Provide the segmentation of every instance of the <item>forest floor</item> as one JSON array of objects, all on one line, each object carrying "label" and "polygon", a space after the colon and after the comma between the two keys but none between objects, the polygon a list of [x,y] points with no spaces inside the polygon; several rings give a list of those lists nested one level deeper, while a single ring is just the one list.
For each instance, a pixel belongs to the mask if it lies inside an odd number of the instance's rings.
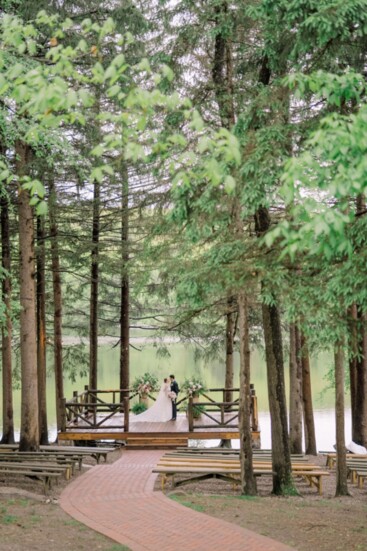
[{"label": "forest floor", "polygon": [[[367,485],[363,490],[350,485],[353,497],[335,498],[335,473],[331,470],[331,476],[324,477],[323,496],[319,496],[315,490],[302,483],[296,483],[301,496],[284,498],[271,496],[271,482],[264,477],[258,484],[259,497],[243,497],[228,484],[214,480],[189,485],[173,490],[167,485],[166,494],[180,503],[205,513],[228,521],[287,544],[299,551],[365,551],[367,547]],[[7,535],[0,540],[0,551],[11,551],[36,550],[43,551],[95,551],[129,551],[128,547],[122,546],[86,527],[68,516],[58,505],[58,497],[67,482],[63,482],[53,488],[51,495],[44,497],[42,483],[15,477],[10,483],[0,479],[0,532]],[[108,456],[109,463],[118,459],[123,451],[115,451]],[[94,464],[85,460],[84,472]],[[326,459],[320,456],[317,460],[323,467]],[[174,550],[184,551],[176,541]],[[157,480],[157,492],[160,486]]]}]

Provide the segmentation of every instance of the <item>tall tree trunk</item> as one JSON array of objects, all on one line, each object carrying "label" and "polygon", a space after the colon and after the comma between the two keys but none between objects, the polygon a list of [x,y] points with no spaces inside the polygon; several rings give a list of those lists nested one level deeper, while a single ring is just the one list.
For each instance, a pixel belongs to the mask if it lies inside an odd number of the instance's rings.
[{"label": "tall tree trunk", "polygon": [[238,296],[239,320],[240,350],[240,404],[239,421],[241,465],[244,467],[241,470],[241,493],[248,495],[257,495],[257,490],[256,480],[253,471],[252,437],[251,418],[251,400],[250,377],[250,346],[248,316],[248,309],[247,298],[244,292],[240,292]]},{"label": "tall tree trunk", "polygon": [[305,446],[305,451],[307,455],[317,455],[316,437],[314,420],[312,396],[311,374],[309,354],[307,343],[305,336],[301,333],[301,348],[302,370],[302,391],[304,415]]},{"label": "tall tree trunk", "polygon": [[97,389],[98,381],[98,375],[97,371],[98,363],[98,302],[99,280],[99,251],[100,229],[100,182],[94,181],[93,208],[92,233],[91,268],[91,279],[90,302],[90,360],[89,387],[92,389]]},{"label": "tall tree trunk", "polygon": [[[123,163],[121,171],[122,185],[121,220],[121,286],[120,309],[120,389],[128,389],[130,384],[129,361],[129,310],[130,306],[129,301],[129,276],[128,272],[129,250],[129,207],[128,202],[129,190],[128,173],[126,165]],[[123,393],[121,399],[124,397]]]},{"label": "tall tree trunk", "polygon": [[63,365],[62,350],[62,291],[60,271],[60,264],[58,242],[58,229],[56,215],[57,197],[52,174],[49,180],[49,215],[51,243],[51,258],[53,287],[54,323],[54,361],[55,383],[57,429],[60,430],[62,425],[62,401],[64,397]]},{"label": "tall tree trunk", "polygon": [[350,386],[351,406],[351,410],[352,440],[357,443],[361,444],[360,437],[360,433],[358,419],[357,385],[357,381],[358,347],[358,312],[357,305],[353,304],[348,311],[350,348],[349,365]]},{"label": "tall tree trunk", "polygon": [[[225,384],[225,388],[229,389],[233,388],[234,380],[234,340],[236,329],[236,314],[233,310],[235,305],[234,297],[228,298],[227,305],[228,311],[226,315],[226,361]],[[233,398],[233,391],[227,390],[224,397],[226,402],[231,402]]]},{"label": "tall tree trunk", "polygon": [[[37,371],[36,313],[35,277],[34,239],[33,212],[28,191],[20,188],[18,200],[19,231],[20,269],[20,342],[21,364],[21,421],[19,450],[24,451],[38,450],[39,445],[39,427],[38,404]],[[18,140],[15,145],[16,159],[16,173],[20,178],[25,174],[31,158],[30,147]]]},{"label": "tall tree trunk", "polygon": [[37,354],[38,384],[39,420],[39,428],[40,444],[45,445],[49,444],[48,437],[47,410],[46,399],[46,310],[45,305],[46,301],[45,292],[45,243],[44,220],[37,216],[37,309]]},{"label": "tall tree trunk", "polygon": [[221,125],[225,128],[230,129],[235,122],[235,114],[233,98],[234,96],[232,46],[230,36],[229,28],[232,23],[231,15],[228,11],[228,2],[224,0],[214,8],[214,16],[217,27],[215,37],[215,42],[214,57],[212,69],[212,77],[214,85],[216,99],[219,109],[219,114],[221,121]]},{"label": "tall tree trunk", "polygon": [[[226,20],[227,22],[227,28],[231,23],[228,11],[228,2],[224,0],[214,7],[214,16],[217,28],[216,30],[214,48],[214,56],[212,68],[212,78],[215,92],[215,96],[219,111],[221,126],[229,130],[235,122],[235,115],[233,99],[233,71],[232,48],[230,37],[230,33],[223,33],[222,30]],[[226,361],[225,388],[233,388],[233,345],[235,329],[235,321],[234,314],[231,312],[234,299],[231,296],[228,300],[228,312],[226,316]],[[220,443],[220,447],[231,447],[231,441],[227,439],[222,439]],[[232,392],[226,392],[224,397],[227,402],[232,401]],[[237,197],[234,201],[238,201]]]},{"label": "tall tree trunk", "polygon": [[12,290],[11,283],[11,262],[10,239],[8,197],[2,195],[0,200],[1,214],[1,234],[2,256],[2,267],[4,271],[2,283],[2,301],[5,307],[5,322],[2,328],[2,378],[3,400],[2,408],[3,414],[3,426],[1,443],[6,444],[10,444],[14,443],[14,429],[13,406],[12,383],[12,348],[11,344],[12,334],[11,305],[11,294]]},{"label": "tall tree trunk", "polygon": [[334,356],[335,360],[335,404],[336,426],[336,450],[337,454],[336,481],[336,496],[345,496],[349,495],[347,481],[347,469],[345,444],[344,397],[344,354],[342,345],[338,343],[335,348]]},{"label": "tall tree trunk", "polygon": [[266,355],[268,389],[269,399],[269,406],[271,421],[272,461],[273,469],[274,473],[273,478],[273,493],[277,495],[295,493],[292,477],[290,453],[287,423],[287,417],[284,376],[282,341],[279,312],[277,306],[264,304],[262,306],[264,334]]},{"label": "tall tree trunk", "polygon": [[[273,493],[278,495],[283,494],[295,493],[292,476],[288,430],[284,375],[283,347],[279,312],[276,304],[270,305],[263,303],[262,312],[266,357],[269,404],[271,423],[272,457],[274,475],[273,480]],[[267,208],[261,206],[255,214],[255,227],[258,237],[262,236],[270,227],[270,218]]]},{"label": "tall tree trunk", "polygon": [[[351,387],[352,400],[352,429],[353,441],[363,446],[367,447],[367,315],[358,304],[353,311],[356,315],[356,343],[354,344],[356,351],[354,377],[351,378]],[[356,214],[359,216],[365,213],[366,203],[364,194],[358,194],[356,202]]]},{"label": "tall tree trunk", "polygon": [[[232,389],[234,384],[234,340],[236,329],[236,315],[233,311],[234,305],[234,298],[232,297],[227,300],[227,305],[228,311],[226,315],[226,347],[225,370],[225,387],[227,390],[224,393],[224,402],[232,402],[233,398],[233,393],[230,389]],[[230,439],[221,439],[218,447],[231,448],[232,446]]]},{"label": "tall tree trunk", "polygon": [[299,331],[295,323],[290,324],[290,352],[289,356],[290,386],[289,413],[289,425],[290,447],[290,452],[296,454],[302,453],[302,416],[303,412],[302,403],[302,365],[300,339]]},{"label": "tall tree trunk", "polygon": [[355,409],[355,422],[353,432],[354,436],[353,440],[358,444],[365,446],[367,446],[367,370],[367,316],[357,307],[358,329],[357,328],[359,354],[356,363],[356,391],[355,400],[356,404]]}]

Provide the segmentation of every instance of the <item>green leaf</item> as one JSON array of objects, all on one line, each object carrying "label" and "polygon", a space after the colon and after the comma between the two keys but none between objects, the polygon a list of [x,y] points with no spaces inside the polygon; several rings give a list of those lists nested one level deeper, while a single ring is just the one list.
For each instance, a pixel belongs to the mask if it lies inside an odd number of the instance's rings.
[{"label": "green leaf", "polygon": [[107,94],[109,97],[113,97],[117,95],[121,90],[121,89],[120,85],[116,84],[107,89]]},{"label": "green leaf", "polygon": [[99,183],[101,183],[103,179],[103,172],[101,167],[97,167],[93,169],[91,173],[91,180],[92,182],[95,181]]},{"label": "green leaf", "polygon": [[234,178],[230,175],[227,175],[224,181],[224,187],[226,192],[231,194],[236,187],[236,182]]},{"label": "green leaf", "polygon": [[36,212],[38,216],[43,216],[47,214],[48,210],[47,204],[46,202],[42,200],[43,201],[39,201],[36,207]]}]

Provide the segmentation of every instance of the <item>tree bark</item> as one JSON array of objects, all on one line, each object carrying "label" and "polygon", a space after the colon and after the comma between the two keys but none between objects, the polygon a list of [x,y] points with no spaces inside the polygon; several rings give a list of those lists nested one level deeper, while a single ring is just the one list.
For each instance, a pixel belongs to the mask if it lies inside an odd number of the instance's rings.
[{"label": "tree bark", "polygon": [[351,410],[352,440],[357,443],[361,444],[358,417],[357,386],[357,374],[358,352],[358,314],[357,305],[353,304],[348,311],[350,348],[349,365],[350,386],[351,406]]},{"label": "tree bark", "polygon": [[[353,344],[355,351],[354,358],[354,368],[351,374],[352,421],[352,437],[354,442],[367,447],[367,316],[360,306],[356,305],[353,310],[355,320],[354,327],[355,327]],[[356,215],[361,215],[365,212],[366,204],[365,195],[359,194],[356,200]]]},{"label": "tree bark", "polygon": [[345,436],[344,405],[344,354],[342,345],[338,343],[335,348],[334,354],[335,364],[335,404],[336,426],[336,450],[337,454],[336,477],[336,496],[345,496],[349,495],[347,481],[347,466],[346,461]]},{"label": "tree bark", "polygon": [[90,302],[90,360],[89,383],[89,388],[95,391],[98,387],[98,303],[99,281],[99,250],[100,228],[100,182],[94,181],[93,208],[92,233],[91,268],[91,279]]},{"label": "tree bark", "polygon": [[37,259],[36,263],[37,269],[37,359],[38,381],[39,422],[39,427],[40,445],[46,445],[49,443],[48,438],[47,410],[46,395],[46,310],[45,306],[46,302],[45,267],[45,236],[43,219],[37,216]]},{"label": "tree bark", "polygon": [[[222,31],[225,20],[230,25],[228,10],[228,2],[225,0],[214,7],[214,16],[217,28],[215,36],[214,51],[214,56],[212,68],[212,78],[214,86],[216,100],[218,107],[221,126],[229,130],[235,124],[235,115],[233,97],[233,71],[232,48],[229,33],[225,34]],[[233,345],[235,329],[235,322],[234,315],[231,311],[233,301],[233,297],[228,299],[228,312],[226,316],[226,363],[225,388],[233,388]],[[231,447],[231,440],[222,439],[220,443],[220,447]],[[233,392],[226,392],[224,397],[227,402],[232,401]]]},{"label": "tree bark", "polygon": [[226,25],[228,32],[228,27],[231,23],[231,17],[228,12],[228,1],[223,1],[214,8],[215,19],[217,30],[215,37],[214,57],[212,69],[212,77],[214,85],[216,98],[218,105],[221,124],[224,128],[230,129],[235,122],[235,113],[233,99],[234,94],[233,79],[233,71],[232,46],[229,32],[223,33],[221,29]]},{"label": "tree bark", "polygon": [[[234,340],[236,328],[236,314],[233,310],[235,302],[232,296],[227,302],[228,311],[226,315],[226,361],[225,384],[225,388],[229,389],[233,388],[234,374]],[[231,402],[233,398],[233,391],[226,391],[224,397],[226,402]]]},{"label": "tree bark", "polygon": [[10,444],[14,443],[14,429],[13,406],[12,383],[12,348],[11,344],[12,334],[11,305],[11,295],[12,291],[11,280],[11,263],[10,240],[9,215],[8,197],[4,194],[0,198],[1,216],[1,233],[2,255],[2,267],[4,271],[2,283],[2,301],[5,307],[5,321],[2,327],[2,378],[3,400],[2,408],[3,414],[3,426],[1,443],[6,444]]},{"label": "tree bark", "polygon": [[[128,272],[129,250],[129,209],[128,200],[129,192],[128,171],[124,164],[121,171],[122,181],[121,223],[121,285],[120,308],[120,389],[126,390],[130,387],[129,358],[129,311],[130,307],[129,296],[129,276]],[[122,393],[121,400],[125,397],[125,393]]]},{"label": "tree bark", "polygon": [[354,384],[355,397],[354,398],[353,408],[352,427],[353,441],[360,445],[367,446],[367,362],[367,316],[362,312],[360,308],[356,307],[357,315],[356,325],[357,349],[357,355],[355,359]]},{"label": "tree bark", "polygon": [[64,390],[63,371],[62,340],[62,290],[60,272],[60,264],[58,242],[58,229],[56,215],[56,210],[57,200],[55,187],[52,175],[49,180],[49,213],[51,246],[51,261],[53,286],[54,324],[54,361],[55,383],[56,407],[57,429],[61,431],[62,423]]},{"label": "tree bark", "polygon": [[301,347],[302,369],[302,394],[303,398],[304,420],[305,442],[305,451],[307,455],[317,455],[317,451],[315,427],[313,411],[311,375],[310,363],[307,342],[305,336],[301,333]]},{"label": "tree bark", "polygon": [[[274,475],[273,480],[273,493],[277,495],[296,493],[292,478],[290,452],[288,432],[284,374],[283,347],[279,312],[274,300],[274,305],[262,304],[262,312],[266,357],[269,404],[271,423],[272,457]],[[267,208],[262,206],[255,212],[255,229],[259,238],[270,228],[270,218]]]},{"label": "tree bark", "polygon": [[302,416],[303,412],[302,403],[302,365],[300,339],[299,331],[295,323],[290,324],[290,349],[289,360],[290,382],[289,416],[290,452],[296,454],[302,453]]},{"label": "tree bark", "polygon": [[247,298],[244,292],[240,292],[238,296],[239,320],[240,350],[240,401],[239,422],[241,467],[241,492],[246,495],[257,495],[257,485],[253,470],[252,436],[251,419],[251,400],[250,377],[250,346],[248,316],[248,309]]},{"label": "tree bark", "polygon": [[[19,451],[28,451],[37,450],[39,446],[39,426],[38,403],[37,370],[36,308],[35,283],[34,235],[33,216],[33,210],[29,203],[30,199],[29,192],[19,187],[18,207],[19,223],[20,278],[20,342],[21,364],[21,418]],[[31,152],[29,146],[18,140],[15,145],[16,157],[16,172],[19,178],[25,175],[31,159]]]},{"label": "tree bark", "polygon": [[272,461],[274,474],[273,477],[273,493],[279,495],[295,493],[291,470],[291,464],[287,422],[286,399],[285,394],[284,373],[282,341],[279,312],[277,306],[264,304],[262,306],[264,334],[266,355],[268,389],[269,399],[269,406],[271,421]]},{"label": "tree bark", "polygon": [[[234,298],[230,297],[227,302],[228,311],[226,315],[226,348],[225,371],[225,389],[233,389],[234,379],[234,340],[236,329],[236,315],[233,311],[234,305]],[[233,398],[233,392],[229,390],[224,391],[224,402],[232,402]],[[230,439],[221,439],[218,447],[228,448],[232,447]]]}]

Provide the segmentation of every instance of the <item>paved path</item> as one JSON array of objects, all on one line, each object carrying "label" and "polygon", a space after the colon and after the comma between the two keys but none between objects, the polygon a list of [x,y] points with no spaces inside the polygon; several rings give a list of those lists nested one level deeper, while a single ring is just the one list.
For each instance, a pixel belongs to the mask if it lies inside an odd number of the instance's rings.
[{"label": "paved path", "polygon": [[70,483],[63,492],[60,500],[62,508],[70,515],[86,525],[135,551],[291,551],[290,547],[230,523],[206,515],[180,505],[159,492],[153,492],[154,483],[156,478],[151,472],[163,451],[126,451],[122,453],[122,458],[112,464],[98,465]]}]

